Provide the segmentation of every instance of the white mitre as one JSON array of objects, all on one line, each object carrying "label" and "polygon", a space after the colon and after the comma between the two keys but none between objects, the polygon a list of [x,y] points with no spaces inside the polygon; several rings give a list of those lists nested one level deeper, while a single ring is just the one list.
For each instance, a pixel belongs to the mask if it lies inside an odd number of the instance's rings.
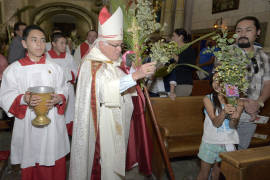
[{"label": "white mitre", "polygon": [[99,17],[98,32],[99,38],[109,40],[123,40],[123,15],[122,11],[120,7],[115,11],[113,15],[110,14],[106,7],[103,7],[101,11],[100,12]]}]

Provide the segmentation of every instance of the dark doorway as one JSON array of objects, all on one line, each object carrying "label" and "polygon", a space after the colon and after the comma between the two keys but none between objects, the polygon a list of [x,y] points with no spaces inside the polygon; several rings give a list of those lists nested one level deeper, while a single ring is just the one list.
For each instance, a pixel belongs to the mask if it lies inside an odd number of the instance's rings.
[{"label": "dark doorway", "polygon": [[54,23],[54,27],[56,27],[60,29],[63,33],[65,36],[70,36],[71,32],[76,28],[76,25],[73,23]]}]

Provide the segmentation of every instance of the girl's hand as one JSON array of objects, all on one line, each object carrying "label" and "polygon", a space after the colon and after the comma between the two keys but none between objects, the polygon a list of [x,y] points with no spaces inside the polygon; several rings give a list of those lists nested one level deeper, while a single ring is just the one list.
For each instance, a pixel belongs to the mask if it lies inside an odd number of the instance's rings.
[{"label": "girl's hand", "polygon": [[46,106],[47,105],[49,109],[53,108],[53,106],[61,102],[62,101],[62,97],[60,95],[56,94],[51,94],[52,98],[53,99],[45,101],[47,102]]},{"label": "girl's hand", "polygon": [[239,119],[240,118],[240,114],[236,111],[231,114],[231,119]]},{"label": "girl's hand", "polygon": [[237,111],[236,110],[236,109],[233,105],[229,104],[225,104],[225,106],[224,110],[226,114],[232,114]]}]

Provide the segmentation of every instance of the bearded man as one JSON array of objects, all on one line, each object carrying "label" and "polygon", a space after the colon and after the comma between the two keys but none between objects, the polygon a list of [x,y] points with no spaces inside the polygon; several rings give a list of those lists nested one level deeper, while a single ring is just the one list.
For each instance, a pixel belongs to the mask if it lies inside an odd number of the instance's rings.
[{"label": "bearded man", "polygon": [[260,109],[264,106],[264,102],[270,97],[270,60],[268,55],[263,51],[261,47],[254,45],[255,41],[260,34],[261,30],[259,21],[256,17],[248,16],[244,17],[237,21],[235,30],[237,35],[236,43],[239,47],[243,49],[243,53],[247,54],[252,53],[254,57],[250,58],[250,63],[248,68],[250,72],[248,79],[250,84],[247,93],[248,97],[246,98],[244,106],[245,110],[241,115],[238,127],[238,132],[240,141],[238,149],[247,149],[249,146],[252,137],[256,129],[256,125],[254,121]]}]

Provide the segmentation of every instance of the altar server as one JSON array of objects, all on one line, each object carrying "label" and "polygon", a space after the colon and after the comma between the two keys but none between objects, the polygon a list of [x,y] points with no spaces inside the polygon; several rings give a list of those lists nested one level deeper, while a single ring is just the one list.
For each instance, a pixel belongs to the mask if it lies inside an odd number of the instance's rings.
[{"label": "altar server", "polygon": [[[66,176],[66,164],[65,157],[70,151],[70,146],[64,116],[64,112],[66,104],[67,92],[66,81],[64,73],[61,67],[55,63],[48,61],[44,55],[45,49],[45,33],[39,26],[31,25],[26,28],[23,33],[23,46],[27,49],[27,53],[26,57],[19,60],[10,65],[3,73],[2,83],[0,91],[0,105],[10,117],[15,116],[15,120],[14,125],[11,143],[11,164],[20,164],[22,169],[21,176],[21,180],[65,180]],[[31,122],[36,116],[35,112],[33,111],[32,107],[37,106],[41,101],[40,95],[31,95],[27,88],[34,86],[50,86],[56,91],[51,95],[52,99],[47,101],[47,105],[49,109],[47,116],[51,121],[47,126],[37,127],[33,126]]]}]

